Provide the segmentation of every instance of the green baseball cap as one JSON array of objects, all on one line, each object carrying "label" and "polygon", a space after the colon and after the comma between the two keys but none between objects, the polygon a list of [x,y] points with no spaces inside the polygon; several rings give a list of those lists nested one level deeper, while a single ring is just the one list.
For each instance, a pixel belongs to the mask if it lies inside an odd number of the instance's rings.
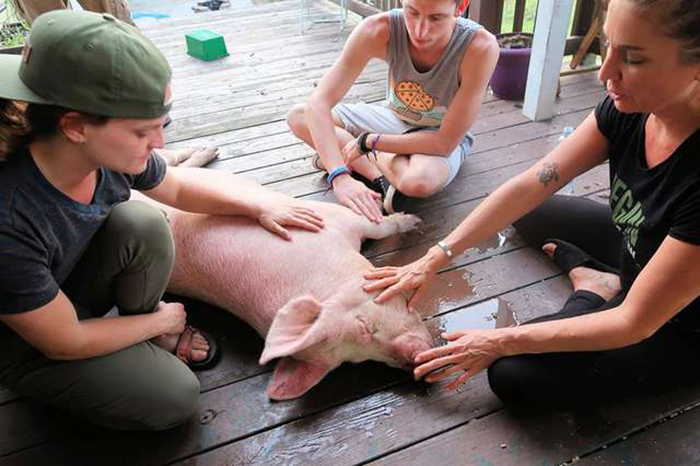
[{"label": "green baseball cap", "polygon": [[170,68],[163,54],[135,28],[107,14],[68,10],[55,10],[37,17],[25,44],[22,56],[0,54],[0,97],[24,102],[55,105],[78,111],[109,117],[144,119],[158,118],[168,113],[171,105]]}]

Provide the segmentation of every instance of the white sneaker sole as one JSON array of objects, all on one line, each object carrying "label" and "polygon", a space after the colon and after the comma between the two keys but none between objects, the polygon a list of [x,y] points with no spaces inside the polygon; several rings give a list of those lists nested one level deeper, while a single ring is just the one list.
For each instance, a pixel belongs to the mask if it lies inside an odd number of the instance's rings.
[{"label": "white sneaker sole", "polygon": [[396,192],[396,188],[391,184],[387,190],[387,193],[383,201],[383,205],[384,209],[387,214],[394,214],[393,203],[393,197]]}]

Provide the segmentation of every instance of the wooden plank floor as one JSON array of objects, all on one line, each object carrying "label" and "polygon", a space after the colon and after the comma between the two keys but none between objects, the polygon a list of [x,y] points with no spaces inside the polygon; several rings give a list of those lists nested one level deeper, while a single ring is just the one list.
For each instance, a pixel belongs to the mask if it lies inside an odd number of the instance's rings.
[{"label": "wooden plank floor", "polygon": [[[263,342],[246,324],[205,304],[184,300],[196,324],[220,336],[224,354],[217,368],[199,374],[202,388],[200,417],[167,433],[113,433],[0,390],[0,465],[74,464],[185,464],[189,465],[308,464],[558,464],[581,459],[599,464],[624,461],[643,464],[645,456],[629,453],[639,451],[659,461],[646,464],[696,462],[698,457],[696,420],[700,391],[689,387],[663,396],[631,399],[619,403],[551,413],[504,406],[490,391],[483,373],[457,392],[448,393],[435,386],[414,383],[407,374],[376,363],[342,366],[304,397],[290,402],[270,402],[264,393],[273,365],[257,366]],[[151,24],[144,31],[166,53],[173,67],[176,102],[166,134],[170,147],[217,144],[223,155],[209,167],[241,174],[289,195],[333,202],[322,175],[310,166],[312,151],[289,133],[283,117],[291,106],[306,99],[339,52],[357,18],[352,16],[341,35],[336,25],[316,25],[304,35],[299,34],[298,1],[281,0]],[[423,221],[421,231],[368,244],[363,251],[375,264],[403,264],[415,259],[458,224],[490,191],[526,168],[553,147],[563,127],[580,123],[604,94],[594,74],[584,74],[563,78],[556,116],[547,122],[529,122],[518,105],[486,95],[472,132],[478,137],[474,152],[446,191],[416,206]],[[570,291],[569,283],[544,255],[525,246],[510,228],[500,235],[468,251],[441,272],[424,306],[427,322],[434,333],[467,325],[494,325],[482,315],[513,313],[518,322],[558,310]],[[231,57],[208,64],[185,55],[184,34],[201,26],[225,35]],[[345,100],[380,101],[385,93],[385,65],[372,62]],[[602,166],[574,181],[574,194],[607,202],[607,166]],[[332,13],[334,4],[318,4],[313,8]],[[663,453],[649,442],[671,443]],[[672,415],[673,422],[659,423]]]}]

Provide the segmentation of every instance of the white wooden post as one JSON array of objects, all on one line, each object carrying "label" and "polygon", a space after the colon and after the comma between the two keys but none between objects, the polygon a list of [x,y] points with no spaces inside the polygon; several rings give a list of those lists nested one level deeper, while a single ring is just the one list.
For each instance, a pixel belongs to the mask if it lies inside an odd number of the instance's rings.
[{"label": "white wooden post", "polygon": [[554,103],[567,35],[567,31],[573,5],[573,0],[539,0],[538,5],[534,37],[522,114],[535,121],[550,119],[553,115]]}]

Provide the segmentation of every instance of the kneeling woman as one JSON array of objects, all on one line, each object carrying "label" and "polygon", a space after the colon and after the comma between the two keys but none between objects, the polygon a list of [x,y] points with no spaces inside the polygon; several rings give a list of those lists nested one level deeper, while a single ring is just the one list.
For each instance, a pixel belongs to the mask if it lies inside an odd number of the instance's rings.
[{"label": "kneeling woman", "polygon": [[[185,363],[195,367],[211,362],[215,351],[205,334],[186,326],[186,314],[181,304],[161,302],[174,261],[173,240],[164,214],[141,202],[128,201],[132,187],[158,201],[191,212],[251,216],[273,232],[289,239],[285,225],[317,231],[323,226],[321,219],[308,209],[256,199],[245,183],[217,192],[210,188],[218,174],[212,170],[169,168],[152,150],[163,146],[162,126],[170,106],[170,69],[163,55],[134,28],[106,15],[60,9],[37,18],[22,57],[0,56],[0,322],[0,385],[77,414],[99,424],[118,429],[163,429],[182,423],[196,410],[200,383]],[[119,309],[119,317],[102,318],[114,305]]]},{"label": "kneeling woman", "polygon": [[[458,376],[447,386],[453,389],[487,367],[492,390],[505,401],[572,401],[660,390],[700,377],[698,371],[687,368],[688,361],[700,359],[700,232],[700,0],[610,0],[605,29],[610,47],[599,76],[606,81],[609,95],[567,140],[527,171],[503,185],[491,195],[437,247],[433,247],[422,259],[401,268],[382,268],[369,273],[367,290],[389,288],[376,298],[381,301],[399,292],[416,290],[411,302],[413,306],[450,256],[478,243],[513,222],[523,237],[543,248],[569,275],[576,290],[559,313],[534,320],[520,327],[488,331],[467,330],[446,336],[450,344],[418,355],[415,376],[432,382],[453,375]],[[608,160],[611,174],[611,195],[609,207],[585,199],[551,196],[569,180]]]}]

